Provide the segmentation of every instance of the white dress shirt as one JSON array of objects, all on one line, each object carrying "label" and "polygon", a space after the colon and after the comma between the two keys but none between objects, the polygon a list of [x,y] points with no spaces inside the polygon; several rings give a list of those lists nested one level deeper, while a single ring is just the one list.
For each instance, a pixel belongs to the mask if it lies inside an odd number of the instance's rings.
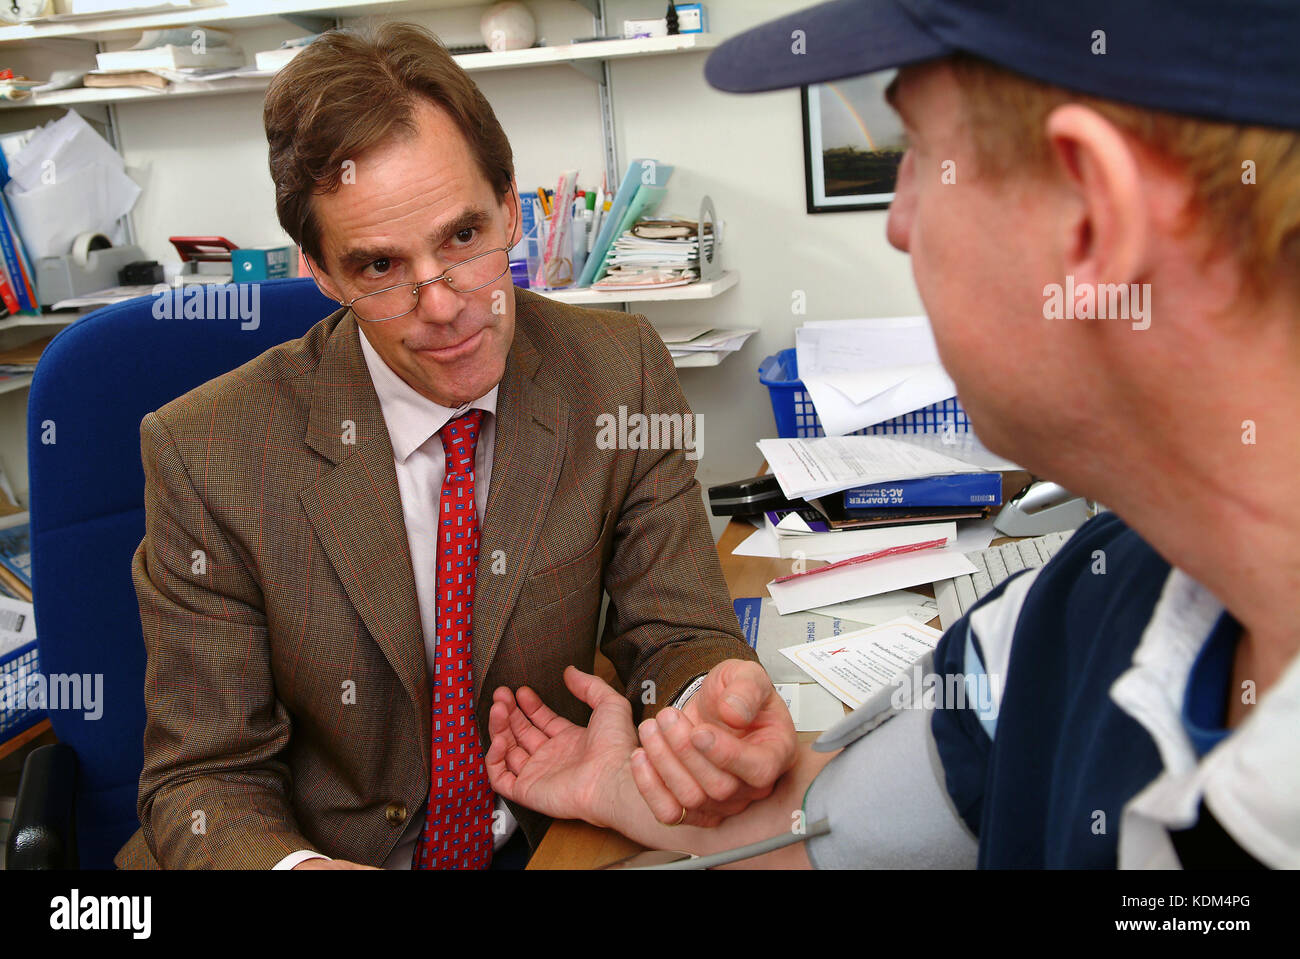
[{"label": "white dress shirt", "polygon": [[[460,409],[445,408],[421,395],[388,366],[361,331],[361,346],[380,404],[394,452],[395,468],[411,556],[424,639],[428,677],[433,676],[436,645],[436,553],[438,502],[445,475],[445,453],[438,431],[451,419],[474,407],[485,411],[475,453],[475,498],[480,528],[483,521],[492,467],[498,386]],[[409,869],[425,816],[425,809],[413,810],[400,840],[383,865],[387,869]],[[500,849],[518,826],[505,803],[498,797],[494,849]],[[290,869],[308,858],[331,858],[310,850],[301,850],[284,857],[274,869]]]}]

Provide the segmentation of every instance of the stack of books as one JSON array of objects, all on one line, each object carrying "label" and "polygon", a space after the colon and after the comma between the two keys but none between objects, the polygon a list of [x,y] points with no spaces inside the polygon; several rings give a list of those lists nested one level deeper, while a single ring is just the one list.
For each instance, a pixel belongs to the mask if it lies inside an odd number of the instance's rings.
[{"label": "stack of books", "polygon": [[[31,261],[18,230],[4,190],[0,189],[0,318],[21,315],[40,315],[40,309],[34,283],[35,274]],[[10,178],[4,155],[0,153],[0,188],[9,182]]]},{"label": "stack of books", "polygon": [[153,89],[165,89],[174,81],[215,78],[216,74],[227,75],[244,66],[244,55],[229,32],[205,26],[201,39],[193,35],[198,31],[188,28],[144,31],[141,40],[132,48],[95,54],[97,70],[87,72],[82,82],[87,87],[143,87]]}]

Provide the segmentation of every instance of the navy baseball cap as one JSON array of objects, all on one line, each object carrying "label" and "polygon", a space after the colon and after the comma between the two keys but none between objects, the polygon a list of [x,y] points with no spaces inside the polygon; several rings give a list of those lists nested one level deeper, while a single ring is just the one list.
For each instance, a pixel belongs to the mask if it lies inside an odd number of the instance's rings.
[{"label": "navy baseball cap", "polygon": [[729,92],[758,92],[824,82],[915,64],[963,51],[1032,78],[1078,92],[1155,109],[1235,123],[1300,129],[1300,0],[991,0],[833,0],[755,27],[723,42],[709,57],[704,72],[710,85]]}]

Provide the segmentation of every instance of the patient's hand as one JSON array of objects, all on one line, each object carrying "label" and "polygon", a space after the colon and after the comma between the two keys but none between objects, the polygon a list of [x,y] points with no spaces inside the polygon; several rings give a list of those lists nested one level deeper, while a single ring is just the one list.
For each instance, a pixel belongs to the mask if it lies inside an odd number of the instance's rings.
[{"label": "patient's hand", "polygon": [[485,758],[489,780],[495,793],[557,819],[584,819],[598,826],[614,825],[620,787],[630,780],[629,758],[637,743],[630,701],[599,678],[570,666],[565,668],[564,681],[571,692],[594,709],[588,727],[578,726],[552,712],[528,686],[520,687],[516,696],[506,686],[495,690],[489,717],[491,744]]},{"label": "patient's hand", "polygon": [[761,665],[749,661],[726,660],[712,668],[701,687],[681,711],[668,707],[640,724],[641,749],[633,755],[631,770],[643,798],[660,823],[713,827],[771,793],[779,778],[795,764],[797,739],[790,713]]}]

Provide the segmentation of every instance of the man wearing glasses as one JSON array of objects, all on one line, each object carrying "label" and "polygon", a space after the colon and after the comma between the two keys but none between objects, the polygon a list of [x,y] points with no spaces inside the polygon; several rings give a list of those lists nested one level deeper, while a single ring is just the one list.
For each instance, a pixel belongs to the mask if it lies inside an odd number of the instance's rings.
[{"label": "man wearing glasses", "polygon": [[694,721],[727,722],[763,765],[759,775],[714,784],[710,804],[692,808],[692,823],[727,814],[766,794],[795,757],[790,716],[738,632],[692,469],[683,449],[599,449],[597,417],[618,411],[690,415],[665,347],[644,318],[567,307],[511,285],[507,252],[519,239],[520,209],[509,144],[485,98],[431,35],[408,24],[386,24],[370,35],[332,31],[304,50],[270,85],[264,112],[279,221],[302,248],[319,287],[343,306],[304,335],[166,405],[141,423],[148,528],[133,565],[147,647],[145,760],[138,805],[142,827],[117,856],[118,866],[285,868],[481,868],[518,861],[540,840],[548,820],[495,797],[486,776],[487,720],[495,689],[530,685],[571,722],[585,722],[589,710],[559,679],[567,666],[592,669],[604,591],[611,597],[601,642],[635,711],[646,718],[672,703]]}]

